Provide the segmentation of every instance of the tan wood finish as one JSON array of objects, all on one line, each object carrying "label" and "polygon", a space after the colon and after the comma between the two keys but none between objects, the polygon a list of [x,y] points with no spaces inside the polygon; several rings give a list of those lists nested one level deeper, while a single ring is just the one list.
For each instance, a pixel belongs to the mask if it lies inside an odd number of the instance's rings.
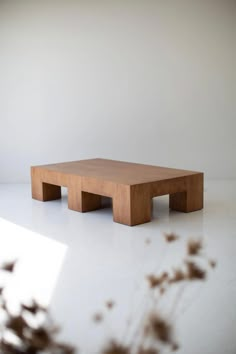
[{"label": "tan wood finish", "polygon": [[93,159],[31,167],[32,195],[33,198],[41,201],[47,201],[61,198],[61,186],[68,188],[68,207],[73,210],[83,212],[91,211],[101,208],[101,196],[111,197],[113,202],[113,221],[132,226],[144,223],[151,220],[151,199],[160,195],[170,194],[170,208],[178,211],[189,212],[199,210],[203,208],[203,173],[162,167],[117,161],[97,158]]}]

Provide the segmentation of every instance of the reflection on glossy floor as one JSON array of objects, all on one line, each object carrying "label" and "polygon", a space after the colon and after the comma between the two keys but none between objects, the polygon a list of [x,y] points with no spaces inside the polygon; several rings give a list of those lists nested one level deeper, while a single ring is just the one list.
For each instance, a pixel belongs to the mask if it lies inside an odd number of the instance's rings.
[{"label": "reflection on glossy floor", "polygon": [[[183,257],[185,244],[188,237],[203,237],[208,255],[217,260],[218,264],[214,271],[210,271],[207,282],[187,286],[173,311],[173,303],[177,295],[174,290],[159,304],[165,313],[171,313],[181,345],[178,354],[236,354],[235,330],[236,324],[236,181],[216,181],[205,183],[205,210],[187,214],[169,211],[167,197],[155,198],[152,222],[134,227],[113,223],[111,209],[107,208],[93,212],[83,214],[68,210],[65,190],[62,200],[43,203],[31,199],[30,185],[0,185],[0,259],[19,258],[15,279],[9,287],[9,294],[17,292],[20,297],[27,298],[31,294],[46,304],[50,303],[54,318],[63,328],[62,338],[80,347],[83,354],[96,354],[106,338],[128,339],[132,334],[132,326],[127,330],[127,320],[138,321],[143,312],[148,306],[148,287],[144,277],[151,272],[166,269],[179,264]],[[171,245],[166,243],[163,237],[163,232],[173,231],[180,235],[180,239]],[[95,312],[103,312],[105,320],[101,325],[94,324],[92,317]],[[105,302],[110,299],[114,300],[116,305],[112,311],[106,311]],[[147,237],[152,242],[146,243]]]}]

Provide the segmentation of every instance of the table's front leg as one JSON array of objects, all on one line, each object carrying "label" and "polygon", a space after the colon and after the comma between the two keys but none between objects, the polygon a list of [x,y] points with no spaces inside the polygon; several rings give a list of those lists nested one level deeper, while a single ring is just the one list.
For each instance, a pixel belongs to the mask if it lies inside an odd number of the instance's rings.
[{"label": "table's front leg", "polygon": [[145,223],[151,221],[151,199],[149,191],[144,185],[136,185],[132,186],[126,185],[117,185],[116,190],[113,197],[113,220],[116,222],[131,226]]},{"label": "table's front leg", "polygon": [[169,205],[171,209],[184,212],[190,212],[199,210],[203,208],[203,192],[204,176],[202,172],[198,174],[186,177],[186,191],[173,194],[170,194],[170,200]]}]

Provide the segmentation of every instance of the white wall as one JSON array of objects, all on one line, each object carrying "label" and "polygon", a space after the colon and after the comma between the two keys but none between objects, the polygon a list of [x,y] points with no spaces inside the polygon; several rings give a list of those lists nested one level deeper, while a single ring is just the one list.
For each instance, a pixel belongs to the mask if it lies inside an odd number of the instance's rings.
[{"label": "white wall", "polygon": [[188,0],[125,1],[121,0],[45,1],[0,0],[0,182],[29,182],[29,166],[33,165],[94,157],[102,157],[205,171],[207,178],[236,178],[236,171],[235,74],[234,52],[236,29],[236,2],[232,0]]}]

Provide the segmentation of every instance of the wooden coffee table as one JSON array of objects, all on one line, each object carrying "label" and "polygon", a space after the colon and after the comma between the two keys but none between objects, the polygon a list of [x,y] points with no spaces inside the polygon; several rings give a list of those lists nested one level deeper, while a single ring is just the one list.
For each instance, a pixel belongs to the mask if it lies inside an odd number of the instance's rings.
[{"label": "wooden coffee table", "polygon": [[170,198],[169,204],[171,209],[183,212],[192,212],[203,208],[203,173],[176,169],[153,166],[97,158],[93,159],[31,167],[32,195],[33,198],[41,201],[47,201],[61,198],[61,186],[68,188],[68,205],[69,209],[82,212],[90,211],[101,208],[101,196],[111,197],[113,204],[113,221],[131,226],[140,224],[151,221],[151,201],[153,197],[169,194]]}]

